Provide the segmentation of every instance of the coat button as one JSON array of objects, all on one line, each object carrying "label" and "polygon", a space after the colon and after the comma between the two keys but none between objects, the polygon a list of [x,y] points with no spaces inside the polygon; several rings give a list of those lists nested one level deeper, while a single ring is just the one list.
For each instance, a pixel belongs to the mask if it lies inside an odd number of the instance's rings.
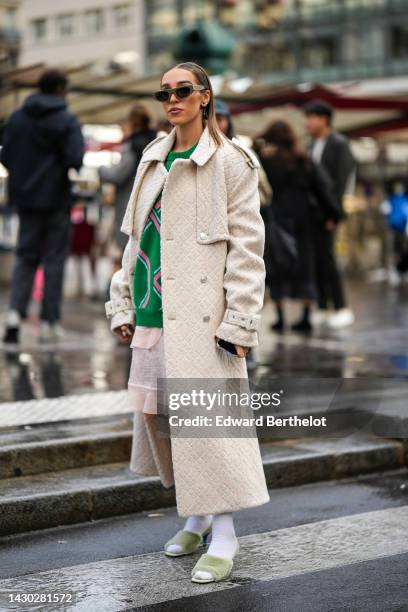
[{"label": "coat button", "polygon": [[200,282],[202,283],[205,283],[207,280],[207,276],[203,276],[200,278]]},{"label": "coat button", "polygon": [[201,232],[200,234],[200,238],[202,239],[206,239],[207,238],[207,234],[205,232]]},{"label": "coat button", "polygon": [[208,321],[210,320],[210,316],[209,315],[205,315],[204,317],[203,315],[203,321],[207,322]]}]

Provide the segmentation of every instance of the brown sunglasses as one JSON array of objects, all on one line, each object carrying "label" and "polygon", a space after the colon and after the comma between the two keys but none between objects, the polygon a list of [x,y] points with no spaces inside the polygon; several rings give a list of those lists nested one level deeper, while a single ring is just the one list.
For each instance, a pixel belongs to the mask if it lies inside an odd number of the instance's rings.
[{"label": "brown sunglasses", "polygon": [[172,94],[174,93],[178,99],[183,99],[188,97],[195,91],[201,91],[206,89],[206,87],[202,85],[187,84],[185,85],[181,85],[177,87],[173,88],[166,89],[162,89],[153,93],[153,97],[160,102],[168,102],[170,99]]}]

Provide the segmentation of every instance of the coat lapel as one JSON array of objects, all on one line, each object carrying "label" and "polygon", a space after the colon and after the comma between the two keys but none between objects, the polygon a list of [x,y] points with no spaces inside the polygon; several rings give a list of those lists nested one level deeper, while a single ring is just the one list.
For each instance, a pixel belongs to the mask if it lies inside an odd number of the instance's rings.
[{"label": "coat lapel", "polygon": [[[168,154],[174,146],[176,132],[175,127],[169,134],[153,143],[144,153],[140,162],[140,171],[137,176],[121,228],[121,231],[129,236],[133,235],[137,240],[142,231],[145,221],[154,202],[163,187],[167,175],[167,171],[164,164]],[[211,137],[207,125],[199,140],[197,147],[190,158],[198,166],[204,166],[215,152],[218,146]]]},{"label": "coat lapel", "polygon": [[148,216],[153,206],[161,193],[168,174],[164,164],[160,163],[155,165],[147,164],[148,169],[147,180],[141,184],[140,192],[140,196],[137,201],[137,205],[134,206],[134,212],[132,222],[133,233],[137,240],[141,237],[142,232]]},{"label": "coat lapel", "polygon": [[214,153],[217,150],[218,146],[213,139],[210,134],[207,125],[202,134],[198,143],[197,147],[191,156],[190,159],[194,162],[199,166],[203,166],[207,163]]}]

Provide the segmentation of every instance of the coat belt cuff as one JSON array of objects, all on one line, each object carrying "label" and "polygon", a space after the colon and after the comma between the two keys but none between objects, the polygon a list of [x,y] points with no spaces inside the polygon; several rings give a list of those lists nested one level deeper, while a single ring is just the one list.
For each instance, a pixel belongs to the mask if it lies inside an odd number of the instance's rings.
[{"label": "coat belt cuff", "polygon": [[131,298],[118,298],[113,300],[112,300],[105,303],[105,308],[106,316],[109,318],[120,312],[127,310],[134,310],[133,304]]},{"label": "coat belt cuff", "polygon": [[249,331],[258,331],[261,317],[260,315],[249,315],[227,308],[224,317],[224,321],[243,327]]}]

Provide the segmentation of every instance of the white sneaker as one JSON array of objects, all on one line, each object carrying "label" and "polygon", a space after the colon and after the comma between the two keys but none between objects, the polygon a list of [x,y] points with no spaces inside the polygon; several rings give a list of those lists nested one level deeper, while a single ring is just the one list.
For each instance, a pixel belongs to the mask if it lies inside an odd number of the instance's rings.
[{"label": "white sneaker", "polygon": [[377,269],[370,271],[367,275],[367,279],[368,283],[375,283],[380,282],[387,281],[389,277],[389,273],[387,269],[383,268],[379,268],[381,269]]},{"label": "white sneaker", "polygon": [[56,323],[51,326],[55,340],[58,341],[63,340],[67,338],[67,331],[58,323]]},{"label": "white sneaker", "polygon": [[9,310],[6,317],[6,323],[7,327],[19,327],[21,323],[21,316],[19,312],[15,310]]},{"label": "white sneaker", "polygon": [[388,282],[391,287],[398,287],[401,283],[401,278],[399,274],[396,270],[392,269],[388,271]]},{"label": "white sneaker", "polygon": [[330,316],[327,322],[328,327],[332,329],[338,329],[352,325],[354,323],[355,319],[354,315],[351,309],[347,308],[344,308],[337,311]]},{"label": "white sneaker", "polygon": [[316,327],[325,325],[327,322],[329,313],[327,310],[319,309],[311,312],[311,321],[312,325]]},{"label": "white sneaker", "polygon": [[40,328],[40,335],[39,337],[41,342],[53,342],[64,339],[66,336],[66,332],[59,323],[50,324],[49,322],[45,321],[41,321]]}]

